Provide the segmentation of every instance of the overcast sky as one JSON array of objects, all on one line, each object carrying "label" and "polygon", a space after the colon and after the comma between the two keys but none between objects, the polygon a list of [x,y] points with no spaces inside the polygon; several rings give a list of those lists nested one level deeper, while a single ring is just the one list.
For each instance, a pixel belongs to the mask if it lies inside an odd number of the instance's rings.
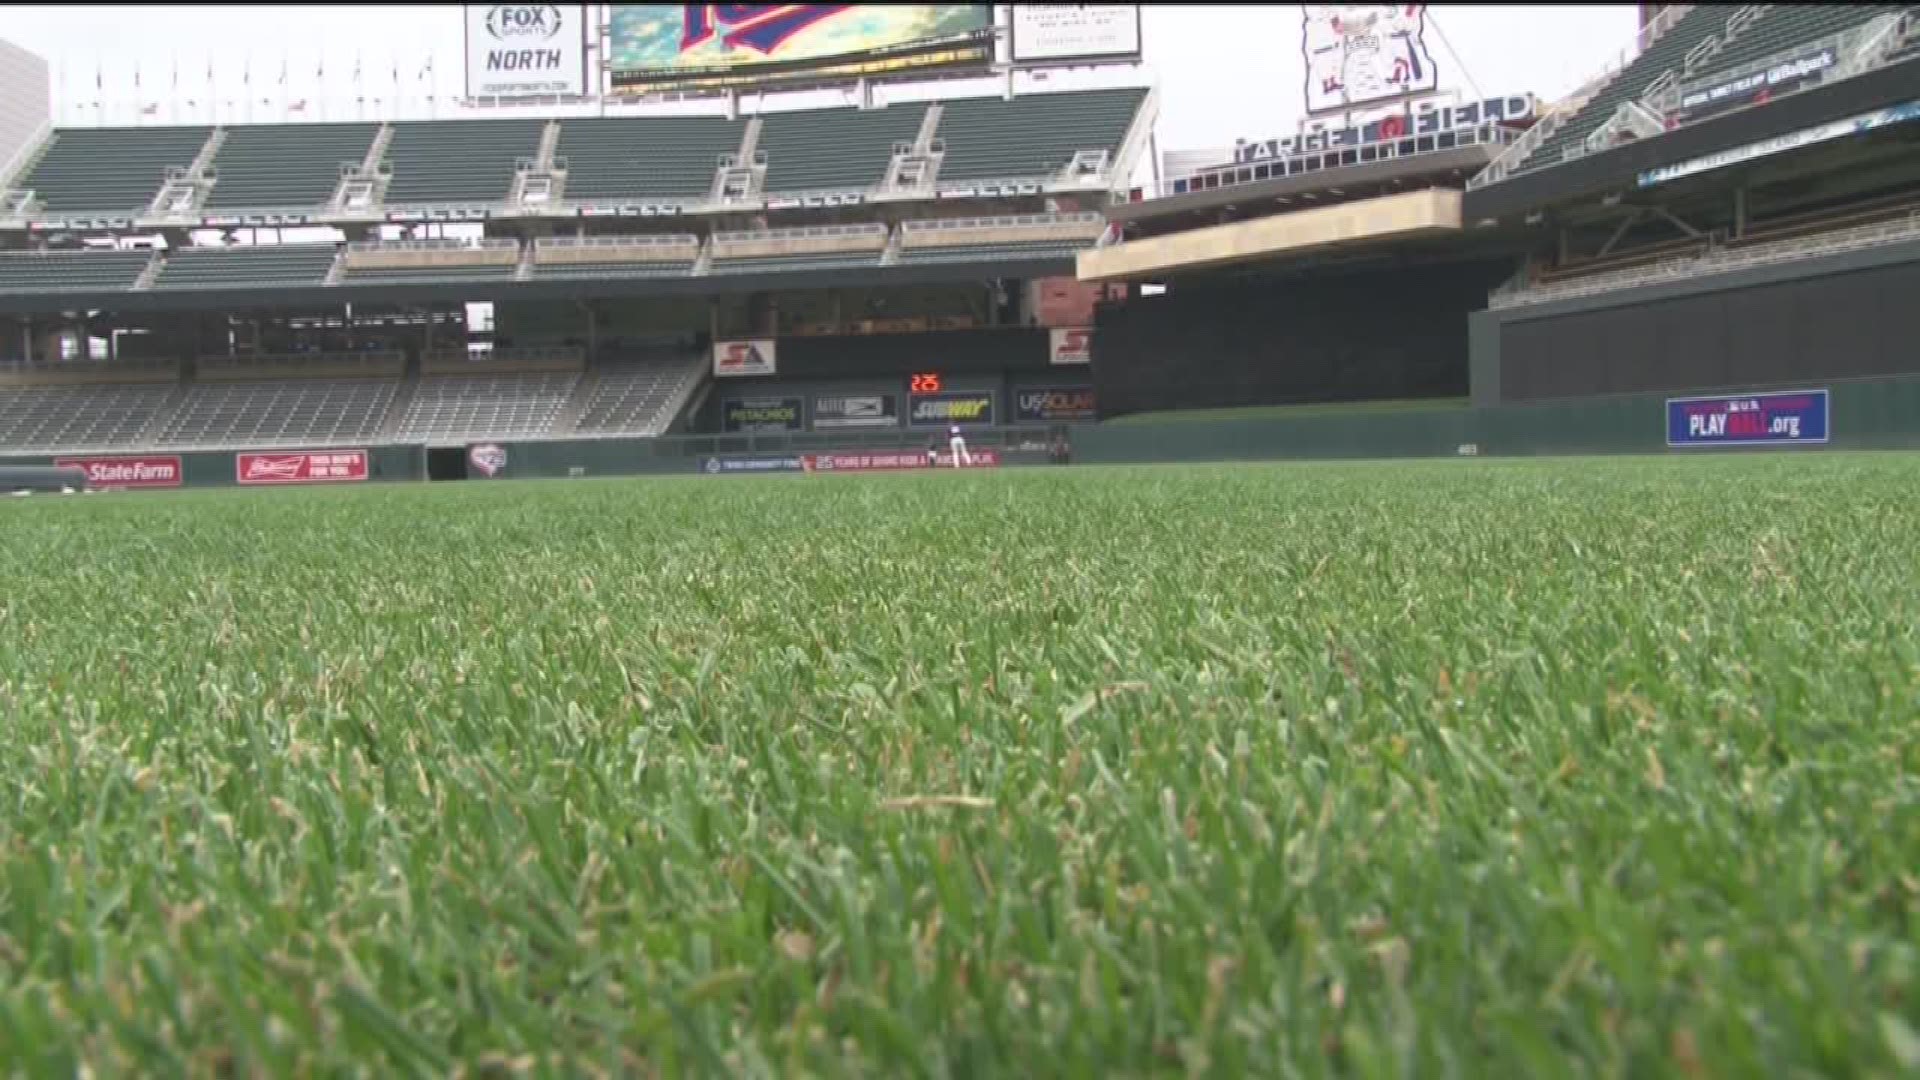
[{"label": "overcast sky", "polygon": [[[443,104],[461,91],[462,21],[459,6],[158,6],[10,7],[3,36],[48,58],[52,71],[56,123],[141,122],[142,103],[160,103],[157,119],[204,122],[211,117],[186,111],[186,99],[205,99],[209,65],[214,71],[219,98],[253,102],[251,115],[240,105],[222,120],[278,120],[287,102],[308,99],[308,118],[319,116],[323,97],[330,119],[356,119],[352,73],[358,58],[368,96],[382,101],[365,116],[394,115],[395,70],[405,115],[427,116],[429,94]],[[1265,138],[1294,131],[1302,104],[1301,11],[1298,5],[1242,6],[1147,5],[1143,16],[1145,58],[1163,93],[1159,140],[1162,150],[1230,146],[1236,137]],[[1637,23],[1633,4],[1579,6],[1432,5],[1427,38],[1444,86],[1478,97],[1530,91],[1549,101],[1574,89],[1629,45]],[[240,92],[245,73],[250,73],[253,94]],[[226,43],[229,52],[209,55],[214,42]]]}]

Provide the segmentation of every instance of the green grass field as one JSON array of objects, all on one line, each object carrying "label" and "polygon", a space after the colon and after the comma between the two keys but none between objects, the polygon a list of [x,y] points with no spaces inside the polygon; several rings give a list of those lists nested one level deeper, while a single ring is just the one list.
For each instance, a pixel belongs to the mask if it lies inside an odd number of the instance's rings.
[{"label": "green grass field", "polygon": [[1920,1058],[1920,456],[1783,455],[1588,461],[1478,461],[842,477],[697,478],[0,500],[0,1073],[366,1074],[1303,1075],[1434,1077],[1911,1075]]}]

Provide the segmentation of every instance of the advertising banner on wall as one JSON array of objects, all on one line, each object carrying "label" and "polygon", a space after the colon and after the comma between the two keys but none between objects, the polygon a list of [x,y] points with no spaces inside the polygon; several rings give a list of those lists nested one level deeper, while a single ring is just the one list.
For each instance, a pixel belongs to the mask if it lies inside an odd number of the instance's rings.
[{"label": "advertising banner on wall", "polygon": [[364,481],[369,477],[368,452],[362,449],[315,452],[268,452],[240,453],[235,455],[237,482],[244,485],[269,485]]},{"label": "advertising banner on wall", "polygon": [[776,373],[775,339],[754,339],[741,341],[721,341],[714,344],[714,376],[721,377],[769,376]]},{"label": "advertising banner on wall", "polygon": [[708,457],[700,460],[700,471],[709,475],[743,475],[779,472],[798,472],[804,470],[801,457],[788,455],[775,457]]},{"label": "advertising banner on wall", "polygon": [[579,96],[589,93],[586,42],[588,27],[584,5],[465,5],[466,91],[468,98],[512,98],[560,95]]},{"label": "advertising banner on wall", "polygon": [[992,5],[833,4],[817,5],[613,5],[609,6],[605,57],[615,89],[716,88],[806,79],[857,78],[933,67],[985,66],[992,60]]},{"label": "advertising banner on wall", "polygon": [[1080,60],[1132,60],[1141,55],[1140,5],[1120,4],[1010,4],[1009,27],[1012,60],[1016,63],[1041,63]]},{"label": "advertising banner on wall", "polygon": [[1735,396],[1675,398],[1667,400],[1667,443],[1672,447],[1777,444],[1825,444],[1829,439],[1829,392],[1823,389]]},{"label": "advertising banner on wall", "polygon": [[909,424],[915,427],[945,427],[950,425],[973,426],[988,426],[994,423],[994,395],[989,392],[962,392],[922,395],[915,395],[911,398]]},{"label": "advertising banner on wall", "polygon": [[799,431],[804,427],[803,399],[796,397],[754,397],[725,399],[722,406],[723,427],[727,433]]},{"label": "advertising banner on wall", "polygon": [[1086,328],[1056,328],[1049,331],[1050,343],[1049,354],[1050,362],[1055,365],[1068,365],[1089,364],[1091,360],[1091,330]]},{"label": "advertising banner on wall", "polygon": [[898,427],[897,398],[894,394],[868,394],[864,395],[832,395],[815,397],[813,403],[813,426],[818,429]]},{"label": "advertising banner on wall", "polygon": [[1806,51],[1765,68],[1732,78],[1699,84],[1683,92],[1680,104],[1673,117],[1677,121],[1691,123],[1745,106],[1763,104],[1775,95],[1792,91],[1819,76],[1837,63],[1837,53],[1832,47]]},{"label": "advertising banner on wall", "polygon": [[1097,416],[1094,393],[1092,387],[1066,387],[1062,388],[1036,388],[1015,391],[1016,421],[1025,423],[1040,422],[1060,422],[1093,420]]},{"label": "advertising banner on wall", "polygon": [[1438,90],[1437,68],[1424,38],[1426,5],[1340,5],[1304,4],[1302,48],[1307,74],[1305,93],[1306,108],[1310,115],[1344,109]]},{"label": "advertising banner on wall", "polygon": [[57,457],[53,463],[56,468],[80,468],[85,472],[89,486],[99,489],[116,488],[161,488],[180,487],[184,481],[180,456],[155,455],[149,456],[93,457]]},{"label": "advertising banner on wall", "polygon": [[[956,468],[952,455],[944,450],[930,456],[926,451],[899,450],[864,453],[833,453],[802,456],[803,467],[810,472],[845,472],[900,471],[935,468]],[[989,449],[975,450],[958,466],[965,468],[994,468],[1000,466],[1001,460],[997,451]]]},{"label": "advertising banner on wall", "polygon": [[504,470],[508,460],[506,448],[494,443],[471,445],[468,454],[468,462],[471,469],[483,477],[492,478]]}]

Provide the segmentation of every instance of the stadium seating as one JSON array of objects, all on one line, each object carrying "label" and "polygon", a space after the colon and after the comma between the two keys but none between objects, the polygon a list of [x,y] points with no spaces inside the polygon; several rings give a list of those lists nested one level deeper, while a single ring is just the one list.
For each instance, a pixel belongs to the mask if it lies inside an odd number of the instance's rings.
[{"label": "stadium seating", "polygon": [[341,163],[361,163],[378,131],[378,124],[364,123],[241,125],[229,129],[213,160],[218,178],[205,204],[206,209],[252,209],[313,207],[327,202],[338,183]]},{"label": "stadium seating", "polygon": [[144,251],[112,251],[63,250],[42,252],[0,252],[0,293],[34,293],[119,290],[130,288],[151,260],[151,253]]},{"label": "stadium seating", "polygon": [[760,273],[824,272],[876,268],[880,265],[880,255],[876,252],[860,253],[809,254],[721,259],[717,258],[710,264],[709,273],[713,275]]},{"label": "stadium seating", "polygon": [[701,199],[711,191],[720,155],[738,152],[745,122],[714,117],[656,118],[605,117],[565,120],[555,154],[566,159],[568,170],[564,197],[569,201],[672,199]]},{"label": "stadium seating", "polygon": [[1561,163],[1567,150],[1582,145],[1589,135],[1611,118],[1623,103],[1641,98],[1656,79],[1669,71],[1679,72],[1689,51],[1723,31],[1728,19],[1740,9],[1739,5],[1699,4],[1683,15],[1654,44],[1614,75],[1599,92],[1511,169],[1509,176]]},{"label": "stadium seating", "polygon": [[107,449],[128,445],[140,435],[174,390],[174,384],[164,384],[36,387],[0,391],[0,447],[13,451],[59,450],[73,451]]},{"label": "stadium seating", "polygon": [[912,142],[917,136],[928,107],[915,102],[878,110],[834,109],[765,114],[757,147],[767,154],[766,192],[788,192],[862,190],[884,180],[895,142]]},{"label": "stadium seating", "polygon": [[401,384],[395,379],[345,380],[308,380],[288,379],[274,381],[194,384],[166,422],[156,442],[160,446],[318,446],[370,440],[376,436]]},{"label": "stadium seating", "polygon": [[386,156],[393,173],[384,199],[388,205],[446,203],[491,203],[506,200],[513,186],[516,160],[537,154],[546,121],[542,119],[491,119],[481,120],[403,122],[394,124]]},{"label": "stadium seating", "polygon": [[941,180],[1021,178],[1049,176],[1069,163],[1077,150],[1118,150],[1146,95],[1145,89],[1130,88],[1080,92],[1031,95],[1005,100],[996,97],[946,101],[937,134],[946,146],[939,176]]},{"label": "stadium seating", "polygon": [[517,269],[511,264],[502,265],[460,266],[394,267],[361,270],[349,269],[340,282],[347,285],[394,284],[432,284],[483,281],[512,281]]},{"label": "stadium seating", "polygon": [[538,281],[569,280],[644,279],[683,277],[691,274],[695,264],[693,260],[654,262],[600,261],[584,261],[559,264],[536,264],[532,279]]},{"label": "stadium seating", "polygon": [[704,371],[705,359],[683,359],[670,362],[647,362],[610,365],[599,369],[596,383],[575,428],[578,434],[648,436],[660,434],[675,419],[671,409],[679,392]]},{"label": "stadium seating", "polygon": [[168,167],[190,167],[207,142],[209,127],[178,127],[67,129],[57,131],[36,166],[15,186],[34,190],[48,212],[88,212],[130,216],[145,210],[162,187]]},{"label": "stadium seating", "polygon": [[337,247],[331,243],[229,247],[181,248],[168,253],[165,265],[151,287],[156,290],[197,289],[248,289],[268,287],[322,286],[337,253]]},{"label": "stadium seating", "polygon": [[529,438],[547,435],[580,376],[572,372],[514,375],[460,376],[431,376],[422,378],[396,433],[402,441],[453,442],[484,438]]},{"label": "stadium seating", "polygon": [[1722,50],[1690,77],[1690,81],[1709,79],[1716,74],[1726,72],[1812,44],[1821,39],[1856,28],[1876,17],[1901,9],[1906,5],[1884,4],[1769,4],[1755,21],[1744,29]]},{"label": "stadium seating", "polygon": [[900,265],[931,265],[953,263],[988,262],[1042,259],[1072,259],[1090,244],[1059,241],[1043,241],[1030,243],[1009,243],[947,246],[919,249],[903,249],[900,254]]}]

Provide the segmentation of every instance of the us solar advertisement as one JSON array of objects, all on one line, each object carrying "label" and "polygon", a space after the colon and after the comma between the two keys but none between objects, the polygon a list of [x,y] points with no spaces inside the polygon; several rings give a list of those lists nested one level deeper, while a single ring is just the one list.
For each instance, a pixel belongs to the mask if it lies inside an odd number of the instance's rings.
[{"label": "us solar advertisement", "polygon": [[1674,447],[1699,447],[1704,446],[1825,444],[1829,437],[1829,392],[1825,389],[1722,397],[1698,397],[1667,399],[1668,446]]},{"label": "us solar advertisement", "polygon": [[934,67],[986,65],[992,60],[993,5],[861,5],[609,5],[606,56],[616,90],[722,88],[784,81],[850,79]]}]

